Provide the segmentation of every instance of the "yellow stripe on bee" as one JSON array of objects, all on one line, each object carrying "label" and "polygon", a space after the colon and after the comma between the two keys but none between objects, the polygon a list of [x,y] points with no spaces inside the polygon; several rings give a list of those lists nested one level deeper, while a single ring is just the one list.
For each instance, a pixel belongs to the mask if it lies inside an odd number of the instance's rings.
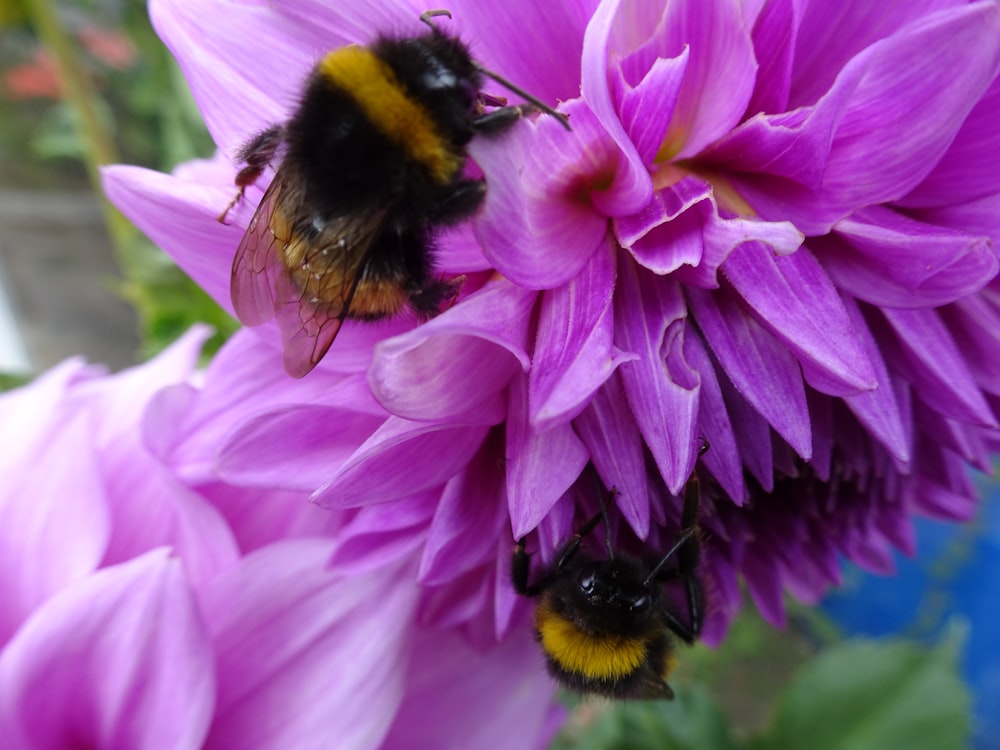
[{"label": "yellow stripe on bee", "polygon": [[328,53],[319,64],[320,74],[343,90],[349,93],[375,127],[414,159],[426,167],[435,181],[444,184],[454,179],[464,165],[461,155],[448,146],[425,108],[409,97],[389,66],[365,47],[352,45]]},{"label": "yellow stripe on bee", "polygon": [[624,677],[633,673],[642,665],[646,657],[646,647],[641,639],[618,636],[598,636],[581,631],[570,621],[541,604],[536,610],[535,625],[541,639],[542,648],[547,655],[566,671],[582,675],[592,679],[612,679]]}]

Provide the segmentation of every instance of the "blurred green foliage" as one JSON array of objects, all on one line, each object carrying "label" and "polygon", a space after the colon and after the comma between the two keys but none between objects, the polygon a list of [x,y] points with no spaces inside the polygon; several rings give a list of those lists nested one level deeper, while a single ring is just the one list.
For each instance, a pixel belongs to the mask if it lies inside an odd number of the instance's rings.
[{"label": "blurred green foliage", "polygon": [[[97,165],[112,162],[134,163],[167,172],[182,161],[210,155],[215,150],[177,64],[151,28],[144,0],[0,0],[0,71],[3,75],[4,118],[0,118],[0,182],[31,188],[61,188],[85,186],[88,174],[95,183]],[[195,321],[209,322],[218,332],[204,350],[209,357],[236,328],[236,322],[110,206],[105,216],[125,282],[114,288],[138,310],[142,347],[138,358],[146,359],[173,341]]]},{"label": "blurred green foliage", "polygon": [[595,700],[574,700],[570,719],[551,747],[555,750],[782,750],[797,748],[816,750],[934,750],[967,748],[970,734],[970,696],[959,676],[958,661],[964,631],[955,626],[933,650],[899,639],[877,641],[861,639],[834,642],[818,647],[792,631],[776,631],[750,611],[734,622],[732,631],[717,651],[699,645],[683,656],[682,669],[672,682],[677,698],[670,702],[644,701],[616,704]]}]

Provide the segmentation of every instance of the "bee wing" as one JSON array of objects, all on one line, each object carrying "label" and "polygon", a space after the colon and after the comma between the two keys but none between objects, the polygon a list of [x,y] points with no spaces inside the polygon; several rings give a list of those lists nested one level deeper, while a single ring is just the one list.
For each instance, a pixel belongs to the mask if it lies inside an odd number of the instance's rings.
[{"label": "bee wing", "polygon": [[256,326],[275,318],[282,336],[284,368],[292,377],[302,377],[312,370],[327,352],[345,319],[349,316],[351,302],[363,275],[369,249],[384,220],[385,208],[375,208],[370,212],[340,217],[326,223],[318,233],[306,231],[304,227],[315,227],[315,218],[305,209],[300,194],[280,168],[263,197],[234,256],[231,283],[231,296],[237,316],[245,325]]},{"label": "bee wing", "polygon": [[[337,335],[344,320],[350,316],[352,302],[365,273],[373,241],[382,229],[386,213],[385,208],[375,207],[366,212],[356,212],[329,220],[316,235],[306,239],[293,233],[285,258],[294,268],[278,275],[272,288],[274,309],[283,344],[283,361],[286,371],[294,377],[302,377],[313,369],[327,352]],[[317,226],[317,217],[299,216],[295,225]]]},{"label": "bee wing", "polygon": [[286,182],[280,170],[265,192],[236,251],[231,272],[231,298],[236,315],[242,323],[248,326],[258,326],[272,319],[275,314],[273,291],[275,282],[285,273],[278,248],[278,240],[272,228],[276,208],[281,202]]},{"label": "bee wing", "polygon": [[638,683],[634,688],[628,697],[642,700],[657,699],[662,699],[671,700],[675,697],[673,691],[664,679],[647,665],[643,669]]},{"label": "bee wing", "polygon": [[349,312],[350,303],[362,274],[358,271],[354,276],[341,304],[325,303],[315,299],[306,299],[287,275],[279,276],[276,283],[274,307],[283,344],[283,364],[287,374],[299,379],[309,373],[325,355],[332,344]]}]

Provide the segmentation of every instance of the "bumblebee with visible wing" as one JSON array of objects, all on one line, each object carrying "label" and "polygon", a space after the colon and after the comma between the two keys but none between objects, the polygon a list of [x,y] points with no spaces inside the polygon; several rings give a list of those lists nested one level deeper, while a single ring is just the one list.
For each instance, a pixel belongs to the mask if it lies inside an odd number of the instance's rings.
[{"label": "bumblebee with visible wing", "polygon": [[[700,635],[704,602],[702,589],[696,570],[701,552],[697,520],[700,496],[697,477],[692,476],[685,488],[680,532],[673,546],[652,566],[612,549],[610,524],[602,501],[601,512],[589,520],[560,550],[553,565],[542,573],[536,582],[530,584],[530,559],[523,539],[516,544],[512,562],[512,581],[517,593],[538,599],[535,612],[535,633],[553,677],[568,689],[618,699],[672,699],[674,694],[667,681],[674,664],[674,635],[691,645]],[[607,559],[597,560],[581,549],[584,540],[604,518]],[[687,608],[686,620],[667,602],[663,589],[665,582],[679,579],[683,583]]]},{"label": "bumblebee with visible wing", "polygon": [[[376,320],[397,314],[408,304],[416,313],[429,318],[457,295],[465,278],[439,279],[434,276],[432,230],[470,217],[483,204],[486,182],[464,176],[468,144],[474,136],[501,133],[526,114],[538,110],[555,116],[568,128],[567,118],[476,62],[463,42],[438,30],[431,19],[448,11],[428,11],[420,17],[431,29],[418,37],[380,38],[368,47],[353,45],[327,53],[310,74],[298,107],[286,124],[271,127],[253,138],[238,155],[244,165],[235,178],[240,193],[219,217],[220,221],[273,161],[277,170],[235,254],[230,291],[235,310],[242,323],[253,327],[276,317],[283,340],[285,369],[294,377],[304,376],[324,357],[345,319]],[[528,101],[515,107],[480,91],[484,77],[492,78]]]}]

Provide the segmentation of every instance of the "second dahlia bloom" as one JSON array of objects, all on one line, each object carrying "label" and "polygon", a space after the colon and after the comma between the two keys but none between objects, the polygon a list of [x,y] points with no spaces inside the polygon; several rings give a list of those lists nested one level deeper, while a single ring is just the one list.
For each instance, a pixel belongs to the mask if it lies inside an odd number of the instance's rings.
[{"label": "second dahlia bloom", "polygon": [[[676,532],[679,491],[694,469],[703,438],[705,560],[715,635],[738,607],[741,576],[765,617],[780,623],[784,589],[810,602],[839,579],[838,554],[875,570],[889,570],[892,545],[912,553],[911,515],[968,518],[976,498],[966,467],[986,469],[997,444],[996,396],[1000,393],[996,240],[1000,234],[1000,159],[995,124],[1000,113],[1000,6],[994,1],[913,3],[889,9],[863,2],[690,0],[656,3],[608,1],[574,4],[454,5],[454,28],[485,64],[570,115],[571,134],[549,117],[522,123],[501,139],[474,141],[471,151],[489,186],[486,206],[470,224],[439,238],[440,271],[469,277],[458,303],[426,325],[404,317],[378,326],[346,325],[329,355],[304,384],[279,386],[234,409],[219,427],[222,452],[203,444],[199,483],[216,474],[247,488],[305,491],[322,506],[384,510],[397,524],[419,516],[429,523],[419,578],[425,583],[470,582],[479,571],[506,566],[502,551],[472,565],[473,537],[498,550],[536,529],[544,557],[597,501],[581,472],[592,463],[605,486],[616,488],[622,536],[662,550]],[[250,133],[285,117],[301,81],[322,49],[368,42],[380,31],[415,32],[421,8],[397,0],[361,10],[344,4],[156,1],[153,20],[181,62],[222,152],[231,155]],[[231,214],[234,228],[213,221],[231,196],[232,167],[220,159],[166,176],[124,167],[107,172],[108,195],[217,299],[228,305],[229,264],[253,205]],[[512,597],[497,587],[498,633],[514,609]],[[267,39],[268,55],[259,56],[249,39]]]}]

